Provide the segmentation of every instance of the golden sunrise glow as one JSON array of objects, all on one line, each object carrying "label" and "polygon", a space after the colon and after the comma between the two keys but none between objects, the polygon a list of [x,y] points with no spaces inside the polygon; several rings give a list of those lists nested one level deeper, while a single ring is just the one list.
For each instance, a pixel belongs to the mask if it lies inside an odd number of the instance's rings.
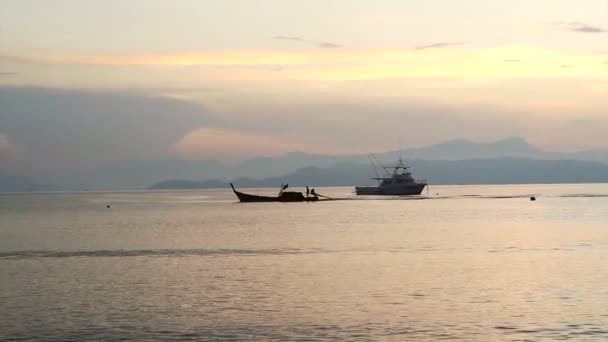
[{"label": "golden sunrise glow", "polygon": [[426,77],[449,76],[474,78],[553,77],[608,76],[608,67],[601,56],[590,54],[574,54],[550,50],[532,46],[511,46],[482,48],[464,47],[447,49],[357,50],[350,50],[258,51],[233,51],[163,55],[34,55],[10,56],[13,61],[47,64],[150,67],[161,68],[192,66],[217,67],[231,67],[223,72],[232,79],[238,79],[239,75],[244,79],[296,79],[314,81],[333,81],[379,79],[405,77]]},{"label": "golden sunrise glow", "polygon": [[[36,2],[9,0],[0,13],[0,88],[15,92],[46,91],[58,96],[82,90],[87,94],[134,96],[165,101],[191,115],[207,118],[201,126],[193,125],[179,134],[180,143],[172,142],[171,152],[189,158],[243,158],[249,155],[274,155],[290,150],[355,153],[395,148],[394,135],[403,139],[399,144],[418,146],[458,137],[485,140],[507,136],[520,136],[541,141],[549,148],[587,149],[604,148],[608,84],[608,28],[605,2],[583,3],[544,0],[501,3],[481,0],[453,1],[389,1],[372,6],[362,1],[217,1],[179,0],[179,5],[160,0],[133,0],[111,5],[101,1],[70,1]],[[0,154],[28,154],[29,149],[5,122],[0,127]],[[10,94],[7,98],[16,101],[21,99]],[[165,111],[177,116],[178,109]],[[252,150],[241,153],[242,145]],[[28,97],[19,106],[30,104]],[[414,121],[417,132],[410,131]]]}]

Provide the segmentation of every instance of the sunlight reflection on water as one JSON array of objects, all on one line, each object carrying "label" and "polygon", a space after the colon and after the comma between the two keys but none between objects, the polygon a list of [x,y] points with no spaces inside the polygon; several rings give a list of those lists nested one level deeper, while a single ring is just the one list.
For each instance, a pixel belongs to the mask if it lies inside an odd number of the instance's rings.
[{"label": "sunlight reflection on water", "polygon": [[[0,314],[0,339],[75,340],[277,340],[548,340],[565,339],[596,340],[608,338],[608,271],[605,267],[608,250],[608,185],[531,185],[511,186],[434,187],[430,200],[359,200],[339,202],[282,204],[236,204],[228,191],[1,195],[0,200]],[[322,192],[337,197],[352,197],[351,188],[329,188]],[[535,203],[525,198],[532,193],[539,197]]]}]

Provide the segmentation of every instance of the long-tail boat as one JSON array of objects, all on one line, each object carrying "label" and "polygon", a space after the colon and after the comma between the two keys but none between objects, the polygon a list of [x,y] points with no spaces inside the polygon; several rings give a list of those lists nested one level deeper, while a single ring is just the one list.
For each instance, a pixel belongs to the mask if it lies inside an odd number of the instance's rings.
[{"label": "long-tail boat", "polygon": [[277,196],[263,196],[248,194],[237,191],[231,182],[230,185],[235,195],[236,195],[240,202],[309,202],[318,201],[319,197],[314,193],[314,188],[312,195],[305,195],[301,192],[289,191],[284,191],[287,187],[287,185],[281,186],[281,190]]}]

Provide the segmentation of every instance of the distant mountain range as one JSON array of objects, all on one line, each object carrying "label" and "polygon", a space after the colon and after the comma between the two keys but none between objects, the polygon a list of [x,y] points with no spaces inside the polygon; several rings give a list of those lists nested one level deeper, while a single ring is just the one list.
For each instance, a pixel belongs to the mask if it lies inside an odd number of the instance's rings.
[{"label": "distant mountain range", "polygon": [[[498,159],[475,159],[451,161],[406,160],[407,164],[411,165],[415,176],[426,179],[430,184],[519,184],[542,183],[587,183],[608,182],[608,164],[592,162],[569,160],[549,160],[514,158],[502,158]],[[369,164],[352,162],[338,164],[328,168],[306,167],[279,177],[271,177],[260,179],[238,178],[231,181],[238,187],[275,187],[282,183],[288,183],[294,186],[341,186],[370,185],[374,182],[370,178],[374,173]],[[169,180],[157,183],[150,189],[176,189],[221,188],[228,187],[228,182],[214,180],[208,181]]]},{"label": "distant mountain range", "polygon": [[30,179],[29,178],[6,173],[0,171],[0,192],[18,192],[39,191],[43,191],[52,190],[53,188],[49,186],[41,184]]},{"label": "distant mountain range", "polygon": [[[151,186],[163,188],[217,187],[226,185],[230,179],[254,186],[273,186],[294,177],[302,180],[302,184],[329,185],[344,185],[365,184],[372,173],[367,155],[325,155],[294,152],[278,157],[255,158],[236,165],[226,165],[213,160],[189,161],[176,158],[161,160],[129,160],[90,169],[68,170],[58,175],[34,180],[21,179],[21,184],[13,179],[8,181],[0,173],[0,184],[5,184],[3,191],[10,191],[6,184],[15,183],[19,189],[27,188],[27,181],[34,185],[51,184],[57,189],[74,190],[88,189],[93,190],[142,189]],[[416,175],[437,184],[482,183],[494,183],[608,181],[603,177],[608,160],[608,150],[582,151],[573,153],[549,152],[536,148],[520,138],[510,138],[482,144],[461,138],[422,148],[400,150],[374,154],[380,160],[389,164],[402,156],[413,166]],[[554,170],[559,165],[568,168]],[[555,164],[556,159],[565,164]]]},{"label": "distant mountain range", "polygon": [[422,148],[395,151],[382,154],[382,156],[394,159],[400,155],[409,158],[415,159],[438,160],[457,160],[491,158],[521,158],[579,160],[586,161],[594,161],[608,163],[608,150],[588,150],[570,153],[560,152],[550,152],[542,150],[531,145],[523,138],[514,137],[487,143],[474,142],[466,139],[457,139]]}]

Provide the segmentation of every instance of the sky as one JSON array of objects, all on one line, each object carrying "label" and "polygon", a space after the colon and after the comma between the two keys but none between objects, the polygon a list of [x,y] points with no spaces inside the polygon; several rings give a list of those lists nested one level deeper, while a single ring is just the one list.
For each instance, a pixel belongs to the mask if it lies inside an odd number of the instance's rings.
[{"label": "sky", "polygon": [[0,15],[0,161],[16,170],[55,169],[109,163],[120,160],[177,157],[185,159],[215,159],[230,163],[260,156],[277,155],[291,151],[332,154],[363,153],[418,147],[456,138],[489,141],[517,135],[546,150],[565,151],[608,148],[605,138],[608,114],[608,0],[524,0],[502,1],[317,0],[299,1],[270,0],[176,1],[141,0],[3,0]]}]

